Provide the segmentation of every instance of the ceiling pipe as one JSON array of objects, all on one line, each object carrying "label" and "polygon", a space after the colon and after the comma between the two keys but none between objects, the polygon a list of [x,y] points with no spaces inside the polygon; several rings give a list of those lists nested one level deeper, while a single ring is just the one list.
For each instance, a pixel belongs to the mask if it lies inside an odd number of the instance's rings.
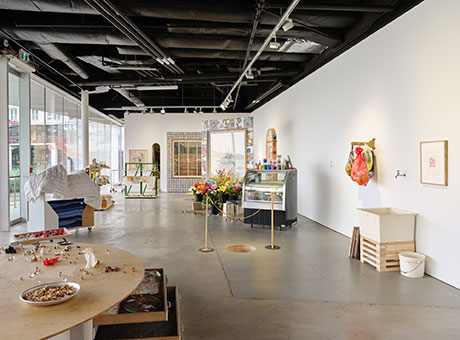
[{"label": "ceiling pipe", "polygon": [[[174,61],[165,53],[141,30],[121,11],[108,0],[105,0],[104,3],[108,5],[117,15],[121,17],[124,22],[128,24],[128,27],[134,29],[137,34],[144,40],[147,46],[151,47],[162,57],[164,61],[167,61],[171,64],[165,63],[169,66],[177,73],[184,74],[184,71],[180,67],[176,65]],[[97,1],[99,0],[94,0]]]},{"label": "ceiling pipe", "polygon": [[60,46],[53,44],[37,44],[38,47],[52,58],[62,61],[64,63],[83,79],[88,79],[89,75],[85,68],[81,65],[79,61],[63,48]]},{"label": "ceiling pipe", "polygon": [[[257,27],[259,23],[261,13],[263,8],[265,4],[265,0],[259,0],[256,5],[256,11],[254,16],[254,20],[246,52],[245,58],[243,64],[243,70],[247,65],[247,64],[250,54],[254,40]],[[236,107],[237,101],[238,99],[241,86],[241,81],[237,88],[234,103],[234,107]]]},{"label": "ceiling pipe", "polygon": [[137,106],[145,106],[145,104],[137,97],[133,95],[127,90],[123,88],[114,88],[112,89],[118,92],[118,93],[130,101]]},{"label": "ceiling pipe", "polygon": [[242,72],[240,76],[228,93],[220,105],[221,109],[226,109],[231,102],[231,96],[233,92],[238,86],[244,78],[247,73],[251,68],[257,60],[258,58],[263,52],[277,32],[282,26],[289,17],[289,15],[293,12],[295,8],[298,4],[300,0],[293,0],[289,6],[283,14],[281,18],[274,28],[270,34],[265,40],[262,46],[253,58]]},{"label": "ceiling pipe", "polygon": [[174,61],[170,58],[165,58],[166,55],[159,54],[157,50],[159,49],[152,41],[145,36],[139,35],[140,29],[135,26],[133,22],[129,20],[126,16],[120,14],[121,12],[107,0],[103,2],[96,0],[83,0],[88,4],[98,11],[101,15],[118,29],[126,36],[135,43],[149,55],[151,56],[166,68],[174,73],[184,73],[181,69],[175,65]]},{"label": "ceiling pipe", "polygon": [[270,95],[275,92],[279,89],[283,87],[283,84],[279,82],[276,83],[276,84],[271,87],[266,91],[260,95],[255,99],[248,105],[245,108],[245,110],[249,110],[250,109],[264,99]]}]

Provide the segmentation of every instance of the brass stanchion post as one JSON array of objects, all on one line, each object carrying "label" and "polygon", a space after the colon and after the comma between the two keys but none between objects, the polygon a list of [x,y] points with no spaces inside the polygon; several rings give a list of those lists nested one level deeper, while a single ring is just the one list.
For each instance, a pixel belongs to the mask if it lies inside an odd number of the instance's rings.
[{"label": "brass stanchion post", "polygon": [[214,251],[214,249],[208,247],[208,206],[209,198],[207,194],[207,192],[205,198],[206,196],[205,215],[205,245],[204,247],[199,249],[200,252],[210,252]]},{"label": "brass stanchion post", "polygon": [[272,192],[271,199],[271,244],[264,247],[267,249],[272,250],[279,250],[281,247],[277,245],[274,245],[274,196]]}]

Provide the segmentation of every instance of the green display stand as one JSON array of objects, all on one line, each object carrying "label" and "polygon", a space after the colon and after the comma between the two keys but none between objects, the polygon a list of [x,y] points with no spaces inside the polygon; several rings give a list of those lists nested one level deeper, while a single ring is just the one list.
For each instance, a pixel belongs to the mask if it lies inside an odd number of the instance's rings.
[{"label": "green display stand", "polygon": [[[158,198],[158,185],[159,175],[158,167],[157,163],[140,163],[126,162],[124,166],[125,194],[125,198]],[[153,181],[154,185],[152,189],[152,193],[147,193],[148,186],[147,182],[150,182]],[[139,193],[132,193],[133,185],[139,185]]]}]

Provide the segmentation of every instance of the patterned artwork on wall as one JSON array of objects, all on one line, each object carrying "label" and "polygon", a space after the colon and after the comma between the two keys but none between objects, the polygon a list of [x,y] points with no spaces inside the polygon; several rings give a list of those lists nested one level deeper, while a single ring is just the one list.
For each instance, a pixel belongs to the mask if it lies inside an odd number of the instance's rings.
[{"label": "patterned artwork on wall", "polygon": [[167,132],[167,171],[167,192],[187,192],[194,182],[198,180],[195,178],[174,178],[172,174],[173,174],[173,163],[172,156],[173,158],[172,141],[175,140],[198,140],[202,137],[200,132]]},{"label": "patterned artwork on wall", "polygon": [[239,118],[224,119],[208,120],[202,121],[202,130],[201,134],[202,146],[202,178],[206,180],[207,174],[207,164],[208,156],[207,158],[208,132],[211,131],[219,130],[240,129],[246,129],[247,161],[247,167],[249,168],[253,166],[254,162],[254,146],[253,142],[254,132],[254,121],[253,117],[237,117]]}]

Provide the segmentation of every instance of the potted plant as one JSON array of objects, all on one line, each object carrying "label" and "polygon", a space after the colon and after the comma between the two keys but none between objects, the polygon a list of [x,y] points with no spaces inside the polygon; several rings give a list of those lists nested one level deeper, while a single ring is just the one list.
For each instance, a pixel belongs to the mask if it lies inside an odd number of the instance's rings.
[{"label": "potted plant", "polygon": [[230,193],[229,200],[231,201],[235,201],[239,200],[239,196],[241,195],[242,187],[241,181],[237,180],[234,182],[233,182],[230,188]]},{"label": "potted plant", "polygon": [[205,197],[204,202],[205,204],[207,199],[208,201],[208,205],[212,206],[211,207],[211,211],[213,215],[217,215],[219,212],[218,208],[221,208],[221,204],[219,200],[219,194],[218,187],[216,183],[209,185],[207,185],[206,195],[206,199]]},{"label": "potted plant", "polygon": [[195,201],[198,202],[202,202],[203,195],[202,191],[203,187],[203,183],[201,181],[197,181],[192,185],[190,189],[193,193],[195,196]]}]

